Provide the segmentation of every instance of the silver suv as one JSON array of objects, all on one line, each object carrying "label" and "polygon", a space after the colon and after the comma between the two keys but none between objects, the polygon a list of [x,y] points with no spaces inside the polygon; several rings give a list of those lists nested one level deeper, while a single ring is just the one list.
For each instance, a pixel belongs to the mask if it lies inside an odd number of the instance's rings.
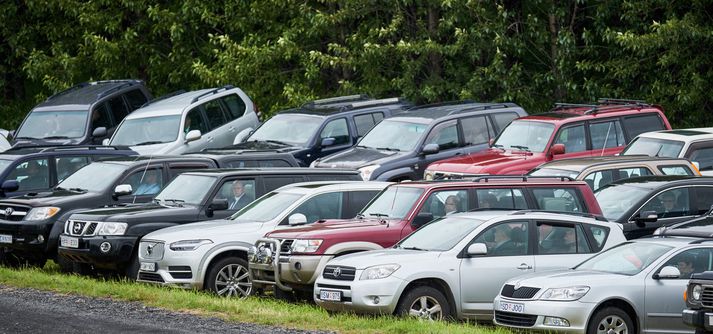
[{"label": "silver suv", "polygon": [[188,92],[176,92],[151,101],[132,113],[124,119],[110,140],[104,144],[126,146],[142,155],[157,154],[180,154],[200,151],[207,148],[220,148],[232,145],[238,136],[242,136],[258,127],[259,123],[253,102],[240,88],[227,85],[222,87]]},{"label": "silver suv", "polygon": [[423,226],[390,249],[370,251],[336,258],[328,263],[314,285],[314,299],[321,306],[330,310],[342,310],[361,313],[394,314],[435,320],[453,317],[480,320],[492,320],[494,299],[505,281],[521,274],[573,266],[595,253],[625,241],[621,225],[608,222],[604,219],[554,213],[523,211],[483,211],[450,215]]}]

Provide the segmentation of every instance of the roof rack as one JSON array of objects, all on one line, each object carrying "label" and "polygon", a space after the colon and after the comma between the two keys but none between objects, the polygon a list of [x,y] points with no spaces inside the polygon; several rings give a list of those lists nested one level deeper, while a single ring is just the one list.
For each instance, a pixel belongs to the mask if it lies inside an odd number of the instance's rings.
[{"label": "roof rack", "polygon": [[331,104],[351,102],[364,101],[371,99],[368,95],[364,94],[358,94],[356,95],[351,95],[334,97],[314,100],[305,103],[300,107],[306,108]]},{"label": "roof rack", "polygon": [[600,98],[596,101],[600,104],[608,104],[625,105],[629,105],[633,104],[638,105],[649,106],[650,104],[644,100],[625,99],[605,98]]},{"label": "roof rack", "polygon": [[584,107],[593,108],[598,106],[595,104],[583,104],[565,103],[557,102],[559,103],[555,103],[555,106],[550,110],[552,111],[563,110],[561,109],[578,108]]},{"label": "roof rack", "polygon": [[472,179],[470,181],[477,182],[483,181],[487,182],[492,179],[518,179],[525,182],[531,179],[554,179],[562,181],[576,181],[572,178],[567,176],[535,176],[521,175],[523,176],[515,175],[492,175],[488,176],[479,176]]},{"label": "roof rack", "polygon": [[57,97],[65,94],[71,91],[89,86],[91,84],[88,82],[83,82],[70,87],[66,89],[56,93],[48,97],[45,101],[49,101]]},{"label": "roof rack", "polygon": [[596,106],[584,112],[584,115],[588,115],[609,112],[613,112],[617,111],[621,109],[640,108],[646,107],[649,105],[637,104],[616,104],[614,105]]},{"label": "roof rack", "polygon": [[479,111],[504,108],[520,107],[516,103],[508,102],[504,102],[502,103],[489,103],[481,105],[470,107],[465,108],[451,111],[449,114],[455,114],[475,111]]},{"label": "roof rack", "polygon": [[372,107],[407,102],[409,102],[400,97],[396,97],[392,98],[389,98],[370,100],[355,102],[341,108],[344,109],[353,109],[367,107]]},{"label": "roof rack", "polygon": [[144,107],[159,101],[185,93],[187,92],[183,89],[182,89],[164,95],[160,97],[152,99],[144,103],[141,107]]},{"label": "roof rack", "polygon": [[194,103],[204,97],[208,95],[216,94],[217,93],[222,90],[227,90],[235,88],[233,85],[223,85],[225,86],[215,88],[199,95],[194,97],[191,101],[191,103]]},{"label": "roof rack", "polygon": [[465,100],[449,101],[427,104],[425,104],[412,107],[406,110],[409,111],[418,110],[428,108],[436,107],[455,106],[475,103],[477,102],[467,99]]},{"label": "roof rack", "polygon": [[548,213],[561,214],[577,216],[591,218],[595,219],[599,221],[609,222],[609,220],[602,216],[590,213],[578,212],[562,211],[546,210],[528,209],[523,210],[519,210],[515,212],[511,213],[511,215],[521,215],[529,213]]},{"label": "roof rack", "polygon": [[[134,81],[119,81],[116,83],[121,82],[121,84],[117,86],[111,88],[98,94],[97,93],[97,98],[101,98],[113,92],[121,89],[126,87],[135,85],[140,81],[136,80],[132,80]],[[96,82],[99,83],[109,83],[107,82]]]},{"label": "roof rack", "polygon": [[25,149],[32,148],[36,148],[41,149],[37,152],[72,151],[81,149],[88,150],[130,150],[129,146],[115,146],[93,145],[55,145],[57,144],[49,145],[41,145],[33,144],[31,145],[17,145],[12,147],[4,152],[10,152]]},{"label": "roof rack", "polygon": [[141,80],[129,79],[120,79],[118,80],[104,80],[89,82],[84,82],[74,85],[69,88],[54,94],[47,98],[45,101],[48,101],[55,98],[77,89],[83,88],[92,85],[114,83],[122,83],[122,85],[117,86],[99,94],[98,95],[98,99],[104,96],[108,93],[126,86],[132,85],[136,84],[141,83]]}]

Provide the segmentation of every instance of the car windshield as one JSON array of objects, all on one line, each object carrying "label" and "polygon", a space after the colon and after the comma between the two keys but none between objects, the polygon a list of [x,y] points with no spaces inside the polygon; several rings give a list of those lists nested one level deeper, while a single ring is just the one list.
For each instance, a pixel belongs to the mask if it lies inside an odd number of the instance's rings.
[{"label": "car windshield", "polygon": [[10,160],[0,159],[0,174],[9,166],[13,163],[13,160]]},{"label": "car windshield", "polygon": [[96,192],[102,191],[113,184],[119,176],[120,177],[126,168],[125,166],[118,164],[103,163],[99,162],[95,162],[81,168],[58,184],[57,186],[66,189],[78,189]]},{"label": "car windshield", "polygon": [[216,177],[209,176],[191,175],[181,174],[168,184],[155,198],[169,205],[173,204],[177,202],[195,205],[199,205],[203,200],[216,181]]},{"label": "car windshield", "polygon": [[498,137],[493,146],[499,148],[523,150],[534,152],[543,152],[548,144],[554,130],[554,125],[549,123],[533,121],[517,120],[510,123]]},{"label": "car windshield", "polygon": [[248,137],[247,141],[266,141],[279,142],[296,146],[307,146],[309,140],[314,137],[317,130],[323,122],[324,118],[312,115],[288,114],[278,114],[269,119],[252,134]]},{"label": "car windshield", "polygon": [[575,180],[579,174],[579,172],[568,170],[559,169],[553,168],[537,168],[528,173],[528,175],[535,176],[541,176],[564,177],[569,177]]},{"label": "car windshield", "polygon": [[458,217],[444,218],[437,220],[422,227],[407,237],[398,244],[396,248],[436,251],[445,251],[451,249],[466,236],[481,224],[484,221],[475,219]]},{"label": "car windshield", "polygon": [[414,205],[424,191],[423,189],[418,188],[395,186],[390,186],[384,190],[378,195],[362,210],[360,215],[366,216],[390,218],[399,219],[403,219]]},{"label": "car windshield", "polygon": [[678,157],[684,145],[684,142],[671,140],[652,138],[638,137],[627,146],[622,153],[622,155],[646,155],[654,157],[669,157],[673,158]]},{"label": "car windshield", "polygon": [[271,192],[254,201],[233,215],[228,219],[249,222],[266,222],[274,219],[292,205],[306,195],[284,192]]},{"label": "car windshield", "polygon": [[145,145],[172,142],[177,139],[181,119],[180,115],[170,115],[166,116],[147,117],[141,118],[125,119],[117,129],[111,141],[111,145],[119,145],[128,146]]},{"label": "car windshield", "polygon": [[656,260],[673,248],[672,246],[663,245],[646,242],[627,242],[596,255],[575,267],[576,270],[591,270],[626,275],[636,275],[650,265]]},{"label": "car windshield", "polygon": [[626,212],[636,203],[652,191],[647,188],[639,187],[628,184],[611,184],[599,189],[595,192],[595,196],[600,205],[604,217],[611,220],[619,220],[625,212]]},{"label": "car windshield", "polygon": [[15,139],[53,139],[76,138],[84,136],[85,132],[88,112],[87,110],[77,111],[57,110],[59,111],[32,111],[23,123],[20,129],[18,129]]},{"label": "car windshield", "polygon": [[358,146],[377,149],[386,149],[402,151],[412,151],[415,147],[425,132],[428,125],[395,120],[389,120],[388,119],[379,123],[360,140]]}]

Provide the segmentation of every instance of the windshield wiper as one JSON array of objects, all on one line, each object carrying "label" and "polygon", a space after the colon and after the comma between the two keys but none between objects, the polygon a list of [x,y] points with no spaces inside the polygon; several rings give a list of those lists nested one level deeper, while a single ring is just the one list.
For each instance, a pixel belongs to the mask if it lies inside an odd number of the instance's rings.
[{"label": "windshield wiper", "polygon": [[18,136],[20,137],[15,137],[15,139],[31,139],[29,140],[40,139],[38,138],[32,137],[22,136]]},{"label": "windshield wiper", "polygon": [[70,137],[64,136],[48,136],[46,137],[41,138],[43,139],[67,139]]},{"label": "windshield wiper", "polygon": [[401,150],[396,148],[382,147],[378,147],[375,149],[380,150],[389,151],[393,151],[400,152]]},{"label": "windshield wiper", "polygon": [[159,144],[164,142],[160,141],[146,141],[133,145],[135,146],[150,145],[155,144]]},{"label": "windshield wiper", "polygon": [[368,215],[376,217],[389,217],[389,215],[388,214],[378,213],[368,213]]},{"label": "windshield wiper", "polygon": [[413,247],[400,247],[402,246],[398,247],[405,250],[411,250],[422,251],[426,251],[428,250],[424,249],[417,247],[411,246]]},{"label": "windshield wiper", "polygon": [[162,199],[162,201],[167,202],[171,202],[180,206],[183,204],[181,203],[185,203],[185,200],[175,199]]},{"label": "windshield wiper", "polygon": [[510,147],[515,148],[526,151],[530,152],[528,151],[530,151],[529,147],[520,145],[510,145]]},{"label": "windshield wiper", "polygon": [[265,140],[266,142],[278,144],[287,146],[291,146],[290,145],[284,142],[276,140]]},{"label": "windshield wiper", "polygon": [[82,192],[86,192],[89,190],[85,189],[76,187],[72,188],[68,188],[68,190],[73,191]]}]

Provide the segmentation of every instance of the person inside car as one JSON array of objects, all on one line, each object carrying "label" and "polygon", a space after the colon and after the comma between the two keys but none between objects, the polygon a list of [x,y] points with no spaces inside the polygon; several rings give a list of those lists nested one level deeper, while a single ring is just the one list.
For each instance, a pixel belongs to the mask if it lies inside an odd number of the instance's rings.
[{"label": "person inside car", "polygon": [[456,195],[451,195],[446,198],[444,206],[445,215],[449,215],[453,213],[456,213],[460,211],[460,198]]},{"label": "person inside car", "polygon": [[664,192],[661,196],[662,212],[661,217],[674,217],[680,215],[681,209],[677,207],[677,203],[676,196],[673,192]]},{"label": "person inside car", "polygon": [[148,195],[157,194],[161,190],[161,186],[158,180],[158,170],[148,170],[145,174],[143,179],[141,183],[134,193],[134,195]]},{"label": "person inside car", "polygon": [[229,200],[229,210],[238,210],[242,208],[253,201],[254,199],[245,192],[245,184],[241,181],[234,181],[232,185],[232,196]]}]

